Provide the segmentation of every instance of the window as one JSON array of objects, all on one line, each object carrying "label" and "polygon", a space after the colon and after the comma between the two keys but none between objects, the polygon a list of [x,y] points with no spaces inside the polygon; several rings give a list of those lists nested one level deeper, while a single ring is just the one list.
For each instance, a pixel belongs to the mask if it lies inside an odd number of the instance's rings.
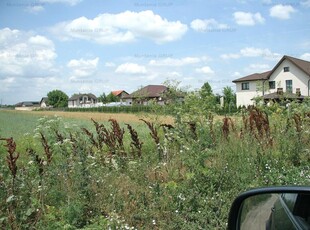
[{"label": "window", "polygon": [[289,72],[289,67],[284,67],[284,72]]},{"label": "window", "polygon": [[293,212],[294,206],[297,198],[297,194],[293,194],[287,193],[286,194],[282,194],[282,197],[285,203],[291,212]]},{"label": "window", "polygon": [[292,87],[293,89],[292,84],[292,80],[286,80],[286,92],[288,92],[292,93]]},{"label": "window", "polygon": [[244,82],[246,83],[242,83],[242,90],[249,90],[249,82]]},{"label": "window", "polygon": [[275,81],[269,81],[269,89],[275,89]]}]

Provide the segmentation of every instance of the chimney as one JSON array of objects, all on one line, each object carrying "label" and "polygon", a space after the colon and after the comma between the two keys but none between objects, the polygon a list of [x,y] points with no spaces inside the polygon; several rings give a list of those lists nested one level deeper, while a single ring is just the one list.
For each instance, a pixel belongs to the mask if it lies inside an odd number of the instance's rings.
[{"label": "chimney", "polygon": [[283,88],[277,88],[277,94],[282,95],[283,95]]}]

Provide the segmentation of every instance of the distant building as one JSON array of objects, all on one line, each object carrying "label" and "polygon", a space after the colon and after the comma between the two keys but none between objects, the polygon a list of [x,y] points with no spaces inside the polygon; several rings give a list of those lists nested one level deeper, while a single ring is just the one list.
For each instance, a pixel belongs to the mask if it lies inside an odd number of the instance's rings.
[{"label": "distant building", "polygon": [[15,105],[15,110],[31,111],[32,110],[40,108],[40,102],[36,101],[23,101],[25,102],[20,102]]},{"label": "distant building", "polygon": [[48,103],[48,97],[42,97],[41,102],[40,100],[40,104],[39,102],[41,108],[48,108],[53,106],[49,106]]},{"label": "distant building", "polygon": [[124,101],[124,97],[130,95],[124,90],[118,90],[116,91],[112,91],[111,93],[115,96],[119,98],[120,102],[123,102]]},{"label": "distant building", "polygon": [[288,56],[283,56],[282,58],[271,71],[252,74],[242,78],[237,79],[233,81],[236,85],[237,106],[246,106],[255,104],[253,98],[260,96],[266,101],[279,101],[280,99],[295,100],[301,101],[310,94],[310,62],[292,57]]},{"label": "distant building", "polygon": [[84,108],[93,107],[97,107],[98,105],[98,100],[96,96],[93,94],[90,93],[86,94],[75,94],[68,99],[68,107],[71,108],[81,108],[86,107]]},{"label": "distant building", "polygon": [[163,98],[163,94],[169,89],[166,86],[162,85],[148,85],[128,95],[123,97],[123,99],[128,105],[135,104],[147,105],[151,102],[149,101],[154,101],[159,104],[164,106],[165,102]]}]

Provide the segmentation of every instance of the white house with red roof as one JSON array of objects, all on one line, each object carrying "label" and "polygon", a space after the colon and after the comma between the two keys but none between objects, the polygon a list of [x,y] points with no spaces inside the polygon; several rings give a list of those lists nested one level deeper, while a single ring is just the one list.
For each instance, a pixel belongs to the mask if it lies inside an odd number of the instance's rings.
[{"label": "white house with red roof", "polygon": [[308,61],[288,56],[283,56],[281,59],[272,70],[265,72],[252,74],[245,77],[240,78],[233,81],[236,85],[237,106],[247,106],[252,105],[256,102],[252,99],[258,96],[262,96],[264,100],[278,100],[281,98],[301,100],[310,94],[309,87],[310,89],[310,62]]},{"label": "white house with red roof", "polygon": [[120,99],[120,103],[121,102],[125,101],[123,99],[124,97],[129,95],[129,93],[128,93],[124,90],[118,90],[110,92],[112,93],[112,94]]}]

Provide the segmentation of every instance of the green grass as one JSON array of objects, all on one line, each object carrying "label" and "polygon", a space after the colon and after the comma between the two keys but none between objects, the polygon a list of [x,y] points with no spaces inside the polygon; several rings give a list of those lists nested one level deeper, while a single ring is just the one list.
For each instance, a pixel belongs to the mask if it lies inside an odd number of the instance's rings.
[{"label": "green grass", "polygon": [[16,112],[10,111],[0,110],[0,136],[3,137],[12,137],[17,140],[18,140],[23,137],[24,134],[27,133],[32,132],[36,126],[37,122],[37,120],[41,117],[31,114],[29,114],[21,113],[17,111]]},{"label": "green grass", "polygon": [[[244,120],[224,118],[224,121],[200,114],[179,113],[173,128],[167,132],[165,136],[162,128],[158,129],[159,143],[157,147],[150,135],[150,131],[144,123],[130,123],[136,130],[143,145],[141,158],[131,154],[130,142],[132,141],[125,127],[124,150],[120,148],[109,148],[107,143],[115,137],[116,133],[100,148],[79,128],[86,127],[97,139],[97,134],[91,121],[83,119],[69,118],[57,119],[53,118],[41,119],[35,113],[31,114],[0,111],[1,125],[1,136],[10,135],[17,139],[17,149],[7,149],[1,144],[0,149],[0,228],[6,226],[30,229],[121,229],[132,227],[139,229],[225,229],[230,205],[235,196],[249,188],[274,185],[310,185],[309,151],[310,147],[309,135],[310,131],[309,119],[297,110],[290,117],[285,110],[276,113],[270,111],[268,120],[265,113],[254,110],[244,115]],[[62,135],[63,141],[55,133],[55,129]],[[21,154],[15,163],[16,152]],[[104,122],[105,127],[110,128],[110,123]],[[17,166],[16,178],[14,174],[14,166]],[[196,121],[196,123],[189,126],[189,121]],[[40,132],[44,134],[44,140],[40,136]],[[25,131],[31,135],[24,136]],[[48,162],[50,152],[52,156]],[[119,124],[124,128],[124,123]]]}]

